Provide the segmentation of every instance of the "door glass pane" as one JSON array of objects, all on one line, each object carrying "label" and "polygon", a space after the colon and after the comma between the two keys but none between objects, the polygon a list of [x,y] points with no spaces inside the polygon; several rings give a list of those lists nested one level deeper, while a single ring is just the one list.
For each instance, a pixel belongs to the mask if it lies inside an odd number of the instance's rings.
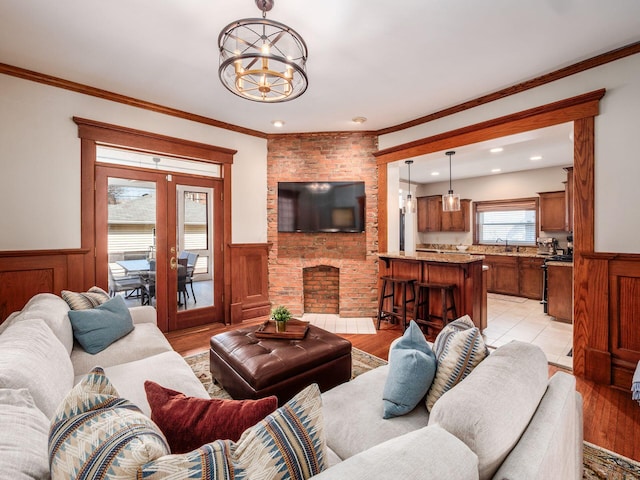
[{"label": "door glass pane", "polygon": [[144,304],[155,305],[155,257],[156,235],[156,184],[151,182],[109,177],[108,181],[107,198],[108,206],[108,240],[109,286],[110,293],[121,295],[128,306]]},{"label": "door glass pane", "polygon": [[177,221],[177,243],[179,252],[178,257],[178,309],[183,310],[212,306],[214,289],[213,280],[212,250],[213,244],[212,240],[213,188],[177,185],[177,206],[178,210]]}]

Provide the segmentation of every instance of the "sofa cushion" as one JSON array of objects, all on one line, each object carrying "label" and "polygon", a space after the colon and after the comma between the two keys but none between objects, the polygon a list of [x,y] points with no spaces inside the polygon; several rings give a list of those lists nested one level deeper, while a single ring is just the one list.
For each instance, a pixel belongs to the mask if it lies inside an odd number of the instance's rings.
[{"label": "sofa cushion", "polygon": [[227,440],[218,440],[186,454],[165,456],[145,465],[140,469],[139,477],[146,480],[165,479],[171,474],[173,478],[194,478],[212,480],[234,478],[259,478],[263,480],[308,479],[325,469],[326,445],[324,439],[322,405],[319,388],[316,384],[312,384],[258,424],[245,431],[237,443]]},{"label": "sofa cushion", "polygon": [[413,410],[424,397],[432,383],[436,370],[436,361],[435,356],[418,325],[412,320],[400,340],[394,344],[389,353],[389,371],[383,392],[383,418],[390,418],[406,414]]},{"label": "sofa cushion", "polygon": [[31,298],[20,312],[15,312],[15,315],[6,320],[2,325],[0,329],[0,333],[11,323],[25,319],[40,319],[44,320],[59,340],[65,347],[69,355],[73,347],[73,331],[67,314],[69,310],[68,304],[58,296],[48,293],[42,293],[36,295]]},{"label": "sofa cushion", "polygon": [[525,342],[512,341],[496,350],[474,370],[466,379],[444,394],[433,407],[428,424],[437,424],[459,438],[479,457],[480,480],[492,478],[499,466],[516,444],[532,418],[547,388],[548,376],[548,367],[546,357],[539,347]]},{"label": "sofa cushion", "polygon": [[138,467],[154,459],[168,454],[170,450],[159,428],[129,401],[119,397],[118,393],[100,368],[96,368],[71,390],[57,410],[51,426],[49,438],[49,454],[52,480],[62,479],[131,478],[135,478]]},{"label": "sofa cushion", "polygon": [[77,342],[71,354],[71,359],[76,376],[88,373],[94,366],[108,367],[150,357],[157,354],[174,350],[165,337],[155,324],[149,323],[135,325],[135,329],[127,335],[119,339],[104,350],[96,354],[87,353]]},{"label": "sofa cushion", "polygon": [[156,382],[145,381],[144,385],[148,401],[151,408],[151,418],[159,427],[167,439],[173,453],[185,453],[219,439],[237,441],[245,430],[263,419],[277,408],[277,397],[273,396],[255,400],[207,399],[187,396],[181,392],[164,387]]},{"label": "sofa cushion", "polygon": [[61,293],[62,298],[66,301],[72,310],[79,310],[95,308],[97,306],[107,301],[111,298],[107,292],[97,286],[93,286],[86,292],[74,292],[66,290],[62,290]]},{"label": "sofa cushion", "polygon": [[119,295],[91,309],[70,310],[68,314],[73,328],[74,336],[86,352],[93,354],[100,352],[117,340],[131,332],[134,328],[132,318],[123,298]]},{"label": "sofa cushion", "polygon": [[382,419],[382,394],[390,366],[385,365],[362,374],[351,381],[340,385],[322,394],[327,444],[341,459],[345,459],[392,438],[399,436],[427,425],[428,417],[424,402],[420,402],[416,408],[406,415],[389,419]]},{"label": "sofa cushion", "polygon": [[131,401],[147,416],[151,416],[151,409],[148,402],[144,386],[144,380],[150,380],[161,385],[169,385],[188,396],[209,399],[210,397],[200,381],[194,374],[192,370],[183,358],[176,351],[169,351],[138,360],[104,368],[106,374],[110,381],[121,395]]},{"label": "sofa cushion", "polygon": [[0,336],[0,388],[24,388],[28,389],[36,405],[48,418],[52,417],[57,406],[73,386],[73,370],[69,357],[65,348],[45,322],[40,319],[24,319],[9,326]]},{"label": "sofa cushion", "polygon": [[477,457],[462,441],[435,425],[421,428],[375,446],[336,465],[315,477],[314,480],[373,480],[422,479],[473,480],[478,478]]},{"label": "sofa cushion", "polygon": [[8,389],[0,388],[0,471],[3,478],[15,480],[49,478],[49,468],[47,452],[47,440],[49,428],[49,420],[36,406],[31,395],[27,389]]},{"label": "sofa cushion", "polygon": [[438,335],[434,343],[433,349],[437,360],[437,368],[434,380],[427,394],[426,407],[430,412],[436,402],[444,393],[452,388],[466,377],[489,353],[479,329],[475,326],[469,316],[465,315],[446,326]]}]

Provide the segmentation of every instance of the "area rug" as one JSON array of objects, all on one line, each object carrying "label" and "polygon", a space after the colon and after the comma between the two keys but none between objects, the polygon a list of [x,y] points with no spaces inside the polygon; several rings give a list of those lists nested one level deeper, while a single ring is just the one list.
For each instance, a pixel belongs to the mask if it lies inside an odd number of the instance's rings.
[{"label": "area rug", "polygon": [[[625,480],[640,479],[640,463],[624,457],[584,441],[584,480]],[[231,398],[225,390],[212,381],[209,369],[209,351],[185,357],[185,359],[192,369],[212,398]],[[353,347],[352,352],[352,379],[367,371],[387,363],[386,361]]]}]

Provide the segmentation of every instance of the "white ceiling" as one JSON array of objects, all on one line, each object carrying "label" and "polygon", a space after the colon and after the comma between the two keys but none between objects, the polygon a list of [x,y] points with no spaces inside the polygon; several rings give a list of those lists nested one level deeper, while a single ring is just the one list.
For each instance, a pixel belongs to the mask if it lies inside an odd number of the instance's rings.
[{"label": "white ceiling", "polygon": [[[453,180],[493,175],[558,166],[563,167],[573,165],[573,123],[567,123],[455,148],[455,154],[451,156],[451,176]],[[414,162],[411,166],[411,182],[424,184],[449,181],[449,157],[442,151],[414,158]],[[408,168],[402,161],[396,163],[400,165],[400,177],[407,182],[409,174]],[[490,149],[503,148],[501,152],[492,153]],[[432,175],[435,171],[439,175]]]},{"label": "white ceiling", "polygon": [[[301,34],[309,48],[308,66],[309,88],[303,96],[290,102],[268,105],[243,100],[227,91],[219,82],[217,40],[220,30],[234,20],[262,15],[252,0],[0,0],[0,62],[9,64],[267,133],[355,130],[376,130],[405,122],[549,72],[640,40],[640,1],[636,0],[438,0],[406,0],[395,2],[376,0],[278,0],[266,17],[287,24]],[[285,128],[277,130],[270,123],[277,118],[286,121]],[[361,126],[350,120],[359,115],[369,119]]]}]

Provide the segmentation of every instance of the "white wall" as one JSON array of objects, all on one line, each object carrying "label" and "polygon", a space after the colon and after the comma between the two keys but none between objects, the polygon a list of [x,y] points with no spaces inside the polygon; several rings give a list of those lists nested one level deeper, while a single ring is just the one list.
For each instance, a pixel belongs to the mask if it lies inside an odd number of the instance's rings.
[{"label": "white wall", "polygon": [[77,135],[77,127],[71,117],[76,116],[103,122],[237,150],[232,169],[232,241],[236,243],[267,242],[266,192],[266,162],[267,144],[266,140],[57,88],[0,74],[0,250],[63,249],[80,247],[80,140]]},{"label": "white wall", "polygon": [[600,103],[600,114],[596,117],[595,166],[595,250],[605,252],[640,253],[640,216],[633,211],[637,201],[637,184],[640,179],[640,137],[637,126],[640,113],[640,53],[572,76],[453,115],[405,130],[379,137],[380,150],[393,146],[476,123],[549,103],[603,88],[608,91]]},{"label": "white wall", "polygon": [[[498,200],[537,197],[538,192],[555,191],[564,190],[567,173],[562,167],[552,167],[541,169],[456,180],[454,187],[455,193],[460,194],[461,198],[476,201]],[[473,232],[436,232],[432,233],[418,233],[419,243],[454,244],[464,244],[471,245],[473,241]],[[447,191],[449,186],[448,181],[418,185],[416,192],[417,196],[441,195]],[[558,238],[561,247],[565,247],[567,234],[558,232],[542,232],[542,236],[552,236]]]}]

